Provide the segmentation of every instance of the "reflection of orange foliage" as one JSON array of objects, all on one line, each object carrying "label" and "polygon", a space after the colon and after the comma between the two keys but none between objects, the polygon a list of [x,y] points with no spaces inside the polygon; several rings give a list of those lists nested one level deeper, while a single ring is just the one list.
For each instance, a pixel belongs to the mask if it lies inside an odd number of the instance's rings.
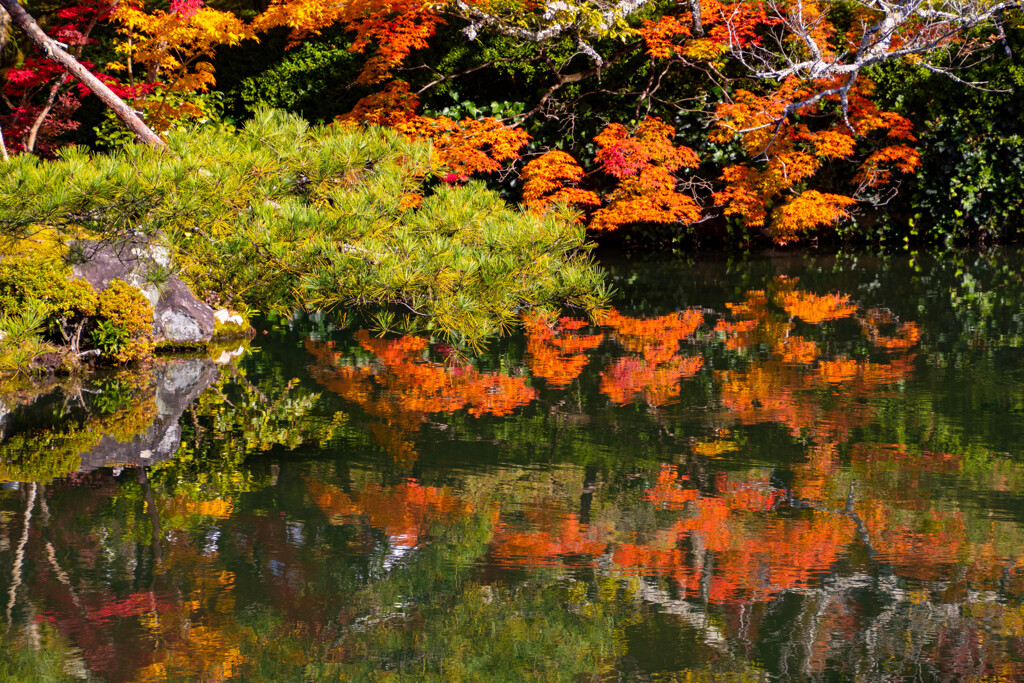
[{"label": "reflection of orange foliage", "polygon": [[703,312],[693,309],[688,309],[680,312],[654,318],[638,318],[625,316],[613,310],[601,319],[601,325],[614,330],[614,338],[625,349],[642,356],[617,358],[601,375],[600,391],[616,403],[625,404],[638,399],[650,405],[657,406],[666,404],[679,395],[679,380],[696,374],[703,365],[703,357],[683,357],[680,353],[680,343],[691,336],[703,322]]},{"label": "reflection of orange foliage", "polygon": [[[820,344],[790,333],[794,324],[780,319],[797,317],[812,325],[856,315],[857,307],[846,294],[818,295],[797,290],[797,279],[783,276],[773,279],[771,296],[762,290],[749,291],[743,303],[726,304],[735,319],[718,321],[714,330],[726,334],[726,347],[735,350],[767,345],[775,358],[755,361],[744,371],[717,371],[715,376],[724,406],[743,423],[778,422],[787,425],[793,434],[811,436],[818,445],[844,440],[851,427],[869,420],[873,411],[863,399],[872,395],[882,386],[903,380],[912,375],[914,355],[905,354],[884,365],[845,357],[824,358]],[[916,326],[905,326],[897,340],[888,345],[884,339],[875,345],[896,351],[917,340]],[[874,331],[879,325],[891,322],[886,313],[873,309],[856,318],[864,327]],[[826,388],[840,400],[823,409],[820,390]]]},{"label": "reflection of orange foliage", "polygon": [[430,413],[448,412],[465,408],[473,416],[491,415],[502,416],[533,400],[537,393],[521,378],[495,373],[482,373],[470,364],[446,364],[427,361],[422,358],[429,344],[422,338],[408,336],[395,340],[372,339],[364,330],[355,335],[361,345],[376,356],[376,363],[358,366],[337,365],[342,355],[335,353],[331,344],[307,340],[306,349],[316,358],[310,372],[316,381],[348,400],[358,404],[371,416],[378,420],[373,429],[379,444],[400,459],[414,459],[418,456],[409,439]]},{"label": "reflection of orange foliage", "polygon": [[881,327],[891,325],[896,322],[895,316],[888,310],[880,309],[870,309],[858,318],[863,332],[870,342],[878,348],[893,351],[909,349],[917,344],[920,339],[920,331],[916,323],[910,322],[901,323],[896,329],[894,336],[883,336],[880,332]]},{"label": "reflection of orange foliage", "polygon": [[165,501],[162,506],[161,512],[162,516],[189,516],[196,515],[211,516],[217,519],[226,519],[231,515],[233,508],[232,502],[228,500],[216,499],[209,501],[197,501],[183,495],[179,495]]},{"label": "reflection of orange foliage", "polygon": [[678,474],[675,467],[668,465],[662,465],[654,486],[646,492],[645,499],[661,508],[672,510],[677,510],[685,508],[685,503],[696,499],[698,493],[695,488],[685,488],[680,485],[688,482],[689,477]]},{"label": "reflection of orange foliage", "polygon": [[490,555],[497,563],[542,565],[554,564],[569,556],[580,555],[597,556],[604,552],[607,544],[600,529],[581,523],[576,515],[563,513],[549,506],[542,505],[533,507],[527,514],[529,530],[519,530],[504,522],[498,522],[491,543]]},{"label": "reflection of orange foliage", "polygon": [[[631,573],[669,577],[676,580],[684,591],[707,590],[709,599],[722,605],[750,599],[765,600],[784,590],[809,587],[838,558],[843,547],[853,536],[853,525],[846,517],[817,513],[801,518],[765,516],[778,502],[780,494],[765,482],[726,482],[721,494],[715,497],[700,495],[693,489],[690,499],[671,509],[686,509],[686,515],[678,519],[669,530],[649,535],[647,540],[622,543],[614,550],[613,559],[617,566]],[[672,469],[663,467],[654,488],[646,494],[649,500],[656,501],[672,476]]]},{"label": "reflection of orange foliage", "polygon": [[950,568],[962,560],[968,541],[963,520],[959,513],[934,510],[929,511],[924,514],[892,509],[888,502],[875,500],[861,506],[860,514],[871,533],[874,547],[880,561],[891,564],[900,575],[918,580],[936,580],[948,575]]},{"label": "reflection of orange foliage", "polygon": [[842,383],[851,380],[856,377],[860,368],[861,364],[854,360],[840,358],[835,360],[828,361],[824,360],[819,363],[818,368],[818,373],[822,380],[829,383]]},{"label": "reflection of orange foliage", "polygon": [[315,503],[333,524],[351,524],[363,519],[371,526],[384,532],[395,546],[414,547],[431,524],[442,522],[452,523],[472,512],[473,505],[437,488],[420,485],[417,481],[410,480],[390,488],[385,488],[377,484],[364,485],[359,491],[348,494],[333,486],[309,477],[305,483]]},{"label": "reflection of orange foliage", "polygon": [[613,310],[600,320],[601,325],[612,329],[618,342],[626,349],[632,352],[642,354],[645,360],[655,363],[661,363],[674,357],[679,352],[679,342],[690,337],[703,322],[704,316],[700,310],[688,309],[680,312],[654,318],[636,318],[623,315]]},{"label": "reflection of orange foliage", "polygon": [[823,322],[849,317],[856,312],[857,306],[851,302],[849,296],[836,294],[822,295],[799,291],[783,292],[781,296],[783,307],[790,316],[799,318],[812,325],[817,325]]},{"label": "reflection of orange foliage", "polygon": [[680,394],[679,380],[696,374],[703,365],[703,357],[680,358],[658,365],[654,365],[643,360],[632,358],[618,358],[611,366],[601,373],[600,391],[615,403],[622,404],[630,403],[637,399],[652,406],[666,405]]},{"label": "reflection of orange foliage", "polygon": [[820,356],[821,352],[816,342],[810,340],[806,340],[800,336],[795,335],[793,336],[788,336],[781,342],[774,347],[773,351],[780,356],[782,362],[789,364],[803,365],[812,363]]},{"label": "reflection of orange foliage", "polygon": [[573,333],[586,323],[572,318],[561,318],[553,329],[542,320],[528,319],[524,320],[527,337],[527,347],[525,359],[533,376],[545,379],[551,387],[565,388],[576,379],[590,360],[584,353],[594,349],[602,342],[602,335],[578,335]]}]

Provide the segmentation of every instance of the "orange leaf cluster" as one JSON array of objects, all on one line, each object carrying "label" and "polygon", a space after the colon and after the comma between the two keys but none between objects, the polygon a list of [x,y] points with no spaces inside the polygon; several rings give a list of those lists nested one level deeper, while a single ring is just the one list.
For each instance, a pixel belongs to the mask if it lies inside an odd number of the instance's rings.
[{"label": "orange leaf cluster", "polygon": [[509,127],[492,117],[479,120],[467,119],[457,122],[447,117],[430,117],[416,116],[395,123],[393,127],[409,137],[430,139],[439,162],[461,179],[465,179],[474,174],[499,172],[503,167],[502,163],[519,158],[518,152],[531,138],[524,129]]},{"label": "orange leaf cluster", "polygon": [[[232,13],[219,11],[202,5],[179,11],[172,5],[171,11],[157,10],[147,14],[142,2],[115,2],[109,19],[116,25],[123,40],[117,46],[118,51],[126,53],[130,62],[145,65],[148,70],[146,82],[153,83],[160,77],[168,91],[187,93],[207,91],[215,82],[212,60],[216,49],[223,45],[235,45],[255,35],[249,27]],[[124,65],[111,64],[107,67],[116,70],[126,70]]]},{"label": "orange leaf cluster", "polygon": [[551,387],[564,388],[568,386],[579,376],[590,360],[585,353],[598,347],[603,339],[603,335],[578,335],[573,333],[584,325],[583,321],[570,318],[561,318],[553,329],[542,320],[536,319],[525,319],[527,342],[525,359],[533,376],[543,378]]},{"label": "orange leaf cluster", "polygon": [[674,128],[653,117],[647,117],[632,135],[620,124],[611,124],[595,138],[599,148],[596,158],[603,171],[618,180],[617,186],[608,196],[608,205],[595,212],[590,223],[592,229],[604,231],[635,223],[693,223],[700,219],[701,210],[693,198],[676,191],[677,180],[672,173],[682,168],[693,168],[700,164],[695,152],[687,147],[673,145]]},{"label": "orange leaf cluster", "polygon": [[380,90],[359,100],[351,111],[338,117],[339,121],[362,123],[371,125],[392,126],[406,122],[413,118],[420,102],[416,94],[412,93],[407,82],[399,80],[392,80]]},{"label": "orange leaf cluster", "polygon": [[596,193],[576,187],[585,174],[572,155],[557,150],[548,152],[526,164],[521,175],[523,186],[523,201],[527,207],[535,211],[542,211],[554,204],[594,206],[601,204]]},{"label": "orange leaf cluster", "polygon": [[[765,226],[776,241],[785,243],[819,227],[833,225],[849,217],[849,210],[856,202],[855,197],[800,189],[828,162],[855,160],[859,141],[871,143],[875,149],[860,162],[853,180],[862,188],[880,186],[892,180],[892,171],[911,173],[920,163],[916,152],[904,143],[914,140],[910,120],[891,112],[881,112],[867,97],[874,85],[862,77],[848,94],[849,124],[833,116],[826,127],[797,123],[787,116],[787,105],[812,98],[819,90],[835,87],[837,81],[829,79],[808,82],[789,77],[775,92],[763,96],[747,91],[737,91],[733,102],[720,105],[716,112],[717,129],[711,136],[713,141],[724,142],[737,138],[750,158],[766,157],[764,162],[735,164],[724,169],[721,178],[726,187],[714,194],[715,203],[724,207],[724,214],[740,216],[749,227]],[[838,95],[823,98],[804,114],[821,118],[824,105],[835,106]]]},{"label": "orange leaf cluster", "polygon": [[263,32],[280,27],[291,28],[289,47],[297,45],[306,37],[319,34],[323,29],[339,23],[356,34],[350,50],[363,53],[370,45],[376,45],[376,51],[366,62],[356,81],[358,84],[371,85],[382,82],[391,76],[394,70],[412,51],[425,48],[439,26],[445,23],[432,4],[421,0],[392,0],[383,4],[375,0],[352,0],[347,2],[329,3],[322,0],[273,0],[265,11],[256,17],[253,26],[256,31]]},{"label": "orange leaf cluster", "polygon": [[810,232],[812,228],[824,225],[833,225],[851,216],[847,209],[856,203],[855,198],[829,193],[822,193],[815,190],[807,190],[779,207],[772,222],[771,231],[776,242],[783,243],[797,239],[801,233]]},{"label": "orange leaf cluster", "polygon": [[779,19],[766,14],[764,3],[746,2],[741,3],[731,2],[722,3],[717,0],[700,0],[703,36],[693,37],[690,15],[681,17],[666,13],[655,20],[646,20],[636,31],[643,41],[648,55],[655,59],[668,59],[678,56],[692,60],[716,61],[736,47],[744,47],[761,44],[765,28],[779,23]]},{"label": "orange leaf cluster", "polygon": [[647,117],[631,135],[622,124],[611,124],[594,138],[600,148],[595,158],[605,172],[618,179],[634,177],[644,170],[657,165],[673,172],[684,167],[692,168],[699,165],[699,159],[694,151],[684,146],[676,146],[671,142],[676,133],[674,128],[664,123],[658,117]]},{"label": "orange leaf cluster", "polygon": [[688,38],[691,34],[690,26],[680,21],[678,17],[670,15],[662,15],[657,21],[645,20],[642,25],[637,31],[644,41],[647,52],[651,57],[665,59],[669,58],[682,51],[682,46],[673,40],[678,36]]}]

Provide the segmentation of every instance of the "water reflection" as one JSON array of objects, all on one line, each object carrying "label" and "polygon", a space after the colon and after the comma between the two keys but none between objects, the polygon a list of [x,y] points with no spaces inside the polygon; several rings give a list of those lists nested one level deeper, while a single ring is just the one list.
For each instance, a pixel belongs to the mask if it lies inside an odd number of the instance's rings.
[{"label": "water reflection", "polygon": [[[365,332],[271,331],[254,350],[225,364],[185,360],[87,385],[48,386],[5,395],[0,465],[11,484],[0,496],[0,594],[8,626],[0,642],[0,668],[45,679],[92,677],[107,680],[487,679],[616,680],[1019,679],[1024,673],[1023,472],[1018,445],[998,435],[1020,432],[1024,384],[1003,351],[1019,334],[1019,318],[999,312],[1020,305],[1021,288],[1012,291],[995,275],[974,278],[974,290],[993,280],[1003,299],[985,298],[989,318],[951,296],[950,307],[925,306],[936,287],[956,288],[941,270],[915,276],[887,266],[850,275],[849,263],[825,262],[782,272],[773,262],[635,275],[621,305],[596,321],[528,319],[522,334],[471,360],[421,338],[378,339]],[[689,290],[666,292],[689,276]]]}]

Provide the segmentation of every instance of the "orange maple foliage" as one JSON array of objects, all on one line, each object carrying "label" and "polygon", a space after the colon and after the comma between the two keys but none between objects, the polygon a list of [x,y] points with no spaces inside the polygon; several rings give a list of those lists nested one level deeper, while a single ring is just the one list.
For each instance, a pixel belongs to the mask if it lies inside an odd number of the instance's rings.
[{"label": "orange maple foliage", "polygon": [[670,59],[675,57],[718,64],[731,49],[760,45],[764,35],[764,28],[780,23],[778,18],[768,16],[764,3],[744,2],[720,2],[716,0],[699,0],[702,23],[700,36],[694,36],[691,11],[687,6],[682,16],[673,14],[674,8],[670,8],[655,21],[647,20],[636,30],[644,42],[647,54],[656,59]]},{"label": "orange maple foliage", "polygon": [[[126,55],[129,62],[144,65],[147,69],[146,82],[153,83],[160,79],[168,91],[188,93],[207,91],[215,82],[212,60],[216,49],[223,45],[237,45],[243,40],[256,37],[250,28],[233,14],[203,6],[202,2],[188,3],[172,3],[169,11],[158,9],[148,13],[140,0],[115,3],[109,19],[117,26],[121,38],[115,49]],[[129,71],[129,66],[113,63],[106,66],[110,71]]]},{"label": "orange maple foliage", "polygon": [[356,80],[357,84],[372,85],[387,80],[411,52],[428,47],[428,41],[445,21],[433,4],[422,0],[392,0],[382,3],[372,0],[352,0],[348,2],[328,3],[321,0],[273,0],[265,11],[258,15],[252,25],[257,32],[265,32],[278,27],[286,27],[291,30],[289,47],[299,44],[303,38],[318,34],[325,28],[337,24],[356,34],[350,50],[354,52],[365,52],[369,46],[376,46],[376,51],[366,61]]},{"label": "orange maple foliage", "polygon": [[[880,111],[869,98],[874,84],[862,77],[848,93],[848,121],[833,121],[823,129],[813,128],[806,123],[794,123],[788,116],[787,105],[806,100],[835,84],[833,80],[807,81],[789,78],[774,92],[764,96],[745,90],[738,91],[732,102],[719,105],[716,114],[717,129],[711,136],[713,141],[724,142],[737,138],[749,156],[762,162],[737,164],[724,169],[721,178],[725,186],[713,196],[726,215],[737,215],[750,227],[766,226],[770,235],[780,243],[791,241],[819,226],[834,224],[850,216],[849,210],[857,201],[856,197],[801,188],[829,161],[854,160],[858,142],[872,144],[875,148],[860,162],[854,181],[865,188],[875,188],[891,181],[893,170],[905,173],[913,171],[920,163],[917,153],[904,143],[915,141],[909,120],[894,113]],[[807,114],[819,113],[825,105],[835,105],[839,95],[823,97]]]},{"label": "orange maple foliage", "polygon": [[542,211],[554,204],[596,206],[600,204],[600,200],[596,194],[588,190],[579,189],[577,185],[584,175],[583,170],[572,156],[564,152],[555,150],[546,153],[526,164],[521,175],[523,186],[523,201],[528,208],[537,211]]},{"label": "orange maple foliage", "polygon": [[654,117],[647,117],[632,134],[621,124],[611,124],[595,138],[599,148],[596,158],[603,171],[617,180],[617,186],[607,197],[608,204],[593,214],[589,227],[596,230],[613,230],[624,225],[635,223],[693,223],[700,219],[701,209],[693,198],[676,190],[678,181],[673,173],[682,168],[696,168],[700,163],[695,152],[687,147],[673,145],[675,129]]},{"label": "orange maple foliage", "polygon": [[438,162],[450,170],[461,181],[472,175],[494,173],[503,169],[504,163],[519,158],[518,152],[531,138],[523,129],[510,127],[491,117],[480,120],[467,119],[457,122],[447,117],[433,117],[414,116],[393,122],[395,129],[410,137],[430,140]]},{"label": "orange maple foliage", "polygon": [[411,92],[409,84],[405,81],[395,80],[389,82],[378,91],[360,99],[351,111],[338,117],[338,121],[370,124],[371,125],[392,126],[406,122],[415,117],[415,111],[419,108],[420,101],[417,95]]}]

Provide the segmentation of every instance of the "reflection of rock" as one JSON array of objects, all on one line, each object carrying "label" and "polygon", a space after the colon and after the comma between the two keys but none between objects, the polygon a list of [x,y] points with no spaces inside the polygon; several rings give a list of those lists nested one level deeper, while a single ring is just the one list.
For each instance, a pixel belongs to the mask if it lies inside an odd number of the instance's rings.
[{"label": "reflection of rock", "polygon": [[229,363],[234,359],[244,354],[245,352],[245,347],[240,345],[238,348],[232,351],[225,350],[220,353],[217,358],[214,359],[214,362],[219,365],[225,365]]},{"label": "reflection of rock", "polygon": [[[148,298],[154,309],[154,339],[157,343],[180,344],[208,343],[213,336],[215,325],[213,308],[197,299],[184,282],[169,272],[170,258],[166,249],[139,241],[116,246],[104,243],[81,241],[75,245],[82,253],[83,262],[73,267],[73,276],[85,279],[98,291],[105,289],[114,279],[120,279],[137,288]],[[158,286],[152,283],[154,279],[164,279]],[[160,271],[164,277],[154,278],[155,271]]]},{"label": "reflection of rock", "polygon": [[105,434],[94,448],[82,454],[80,471],[84,472],[107,466],[148,466],[171,458],[179,449],[181,437],[180,418],[192,402],[217,379],[220,370],[212,361],[196,359],[167,361],[154,368],[156,418],[145,432],[137,435],[129,442],[122,442]]}]

